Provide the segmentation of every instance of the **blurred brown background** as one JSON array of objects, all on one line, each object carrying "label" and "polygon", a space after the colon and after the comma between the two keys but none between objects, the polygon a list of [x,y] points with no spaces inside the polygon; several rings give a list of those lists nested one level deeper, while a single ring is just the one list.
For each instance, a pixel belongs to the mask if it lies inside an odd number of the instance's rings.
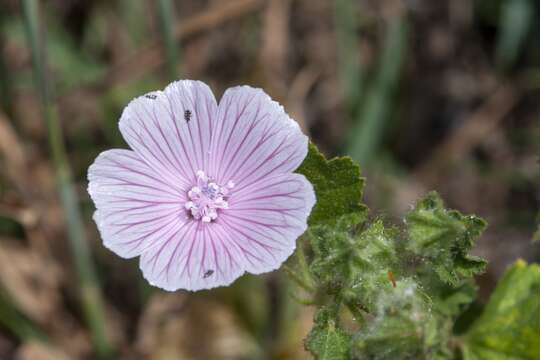
[{"label": "blurred brown background", "polygon": [[[231,287],[194,294],[164,292],[148,287],[139,273],[136,260],[119,259],[102,246],[91,217],[93,207],[86,192],[86,169],[101,150],[125,146],[116,125],[123,107],[132,97],[163,87],[175,78],[199,79],[208,83],[219,97],[228,86],[243,84],[261,87],[281,103],[328,156],[348,154],[360,162],[367,181],[365,199],[374,213],[398,220],[420,194],[433,189],[441,193],[448,206],[484,217],[491,224],[474,251],[490,260],[489,270],[479,281],[482,298],[486,298],[506,266],[518,257],[538,262],[540,250],[531,240],[536,228],[540,197],[540,4],[534,0],[247,0],[110,1],[56,0],[36,2],[39,25],[36,38],[51,96],[44,106],[32,75],[32,59],[21,1],[0,1],[0,359],[90,359],[98,357],[132,359],[308,359],[301,342],[311,325],[311,309],[299,305],[290,296],[296,292],[281,273],[243,277]],[[43,108],[57,111],[83,219],[84,232],[91,249],[90,260],[97,276],[83,279],[73,251],[77,246],[65,230],[72,214],[63,210],[55,180],[56,160],[52,160]],[[101,319],[83,304],[101,285],[105,336],[111,350],[100,351],[92,335],[99,326],[84,319]]]}]

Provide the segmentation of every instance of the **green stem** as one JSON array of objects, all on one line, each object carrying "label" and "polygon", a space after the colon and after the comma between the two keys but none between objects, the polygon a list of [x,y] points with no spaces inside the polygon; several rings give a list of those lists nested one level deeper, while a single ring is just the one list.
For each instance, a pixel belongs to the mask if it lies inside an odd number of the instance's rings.
[{"label": "green stem", "polygon": [[292,280],[296,282],[298,286],[302,287],[305,291],[313,292],[314,290],[310,284],[302,277],[296,274],[296,271],[292,269],[288,266],[286,265],[282,265],[282,269],[289,275]]},{"label": "green stem", "polygon": [[97,354],[101,358],[110,358],[112,354],[112,349],[107,339],[105,329],[105,319],[102,298],[88,244],[76,193],[73,183],[64,143],[63,136],[57,109],[52,99],[45,72],[46,57],[45,48],[40,37],[38,0],[22,0],[25,19],[27,38],[31,51],[35,86],[41,100],[43,114],[46,124],[51,155],[55,170],[57,183],[60,195],[60,199],[66,216],[68,235],[80,285],[80,296],[86,321],[90,329]]},{"label": "green stem", "polygon": [[163,42],[165,46],[167,61],[167,66],[169,75],[172,79],[176,79],[178,75],[177,72],[177,66],[179,62],[178,49],[176,39],[174,33],[175,16],[174,15],[174,8],[171,0],[159,0],[159,12]]},{"label": "green stem", "polygon": [[314,300],[316,299],[310,299],[300,298],[295,292],[291,291],[290,293],[289,291],[289,296],[298,303],[302,305],[309,306],[311,306],[318,305],[317,301]]},{"label": "green stem", "polygon": [[311,276],[304,251],[303,244],[308,235],[304,235],[301,239],[298,240],[298,244],[297,248],[295,252],[295,256],[297,261],[297,266],[293,269],[286,265],[283,265],[282,268],[290,277],[294,281],[301,287],[305,290],[311,293],[314,293],[316,289],[315,288],[314,282]]},{"label": "green stem", "polygon": [[[297,259],[298,265],[300,269],[302,276],[304,280],[307,284],[310,289],[313,290],[314,288],[314,282],[311,276],[311,274],[309,270],[309,266],[307,262],[303,245],[305,241],[300,241],[297,250],[295,254]],[[304,236],[306,237],[302,237],[302,239],[306,239],[308,235]]]}]

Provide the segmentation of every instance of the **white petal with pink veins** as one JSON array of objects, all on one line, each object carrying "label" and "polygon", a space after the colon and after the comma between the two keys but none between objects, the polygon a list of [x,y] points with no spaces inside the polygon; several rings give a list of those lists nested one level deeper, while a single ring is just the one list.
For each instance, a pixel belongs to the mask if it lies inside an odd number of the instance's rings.
[{"label": "white petal with pink veins", "polygon": [[244,254],[219,224],[215,223],[202,225],[198,222],[191,222],[177,234],[176,240],[163,243],[161,247],[155,247],[141,256],[140,267],[146,279],[153,285],[171,291],[179,289],[184,289],[193,291],[227,285],[232,282],[245,272],[245,261]]},{"label": "white petal with pink veins", "polygon": [[240,187],[273,174],[292,172],[300,165],[307,153],[308,138],[302,133],[297,123],[291,119],[284,111],[283,107],[269,97],[264,91],[246,86],[228,89],[225,93],[219,104],[215,130],[215,135],[212,140],[209,172],[215,176],[219,181],[225,182],[234,179],[235,185]]},{"label": "white petal with pink veins", "polygon": [[89,169],[88,175],[89,183],[88,190],[97,208],[94,217],[105,245],[119,255],[123,257],[133,257],[162,242],[169,232],[173,232],[183,223],[189,220],[182,208],[182,201],[185,197],[185,190],[178,184],[171,184],[162,178],[132,151],[115,149],[106,151],[100,154]]},{"label": "white petal with pink veins", "polygon": [[315,202],[315,198],[312,185],[307,181],[303,175],[295,174],[283,174],[269,177],[245,187],[241,192],[237,193],[231,199],[228,211],[220,219],[224,227],[237,241],[245,249],[250,250],[245,256],[253,260],[247,264],[246,271],[253,273],[260,273],[270,271],[277,268],[291,255],[295,248],[296,240],[307,229],[307,219]]},{"label": "white petal with pink veins", "polygon": [[[121,117],[119,125],[123,137],[133,150],[151,167],[163,177],[181,182],[193,179],[197,170],[205,167],[208,147],[211,137],[212,120],[217,110],[216,100],[207,85],[201,82],[184,80],[172,83],[163,91],[157,91],[137,98],[128,104]],[[186,110],[190,112],[189,121],[185,117]]]}]

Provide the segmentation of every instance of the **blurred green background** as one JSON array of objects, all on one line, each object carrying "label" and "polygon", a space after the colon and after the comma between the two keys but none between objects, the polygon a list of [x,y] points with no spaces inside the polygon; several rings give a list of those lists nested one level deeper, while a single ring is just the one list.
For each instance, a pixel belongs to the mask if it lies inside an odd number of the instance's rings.
[{"label": "blurred green background", "polygon": [[149,1],[59,0],[1,0],[0,5],[0,359],[91,359],[95,358],[156,359],[306,359],[301,341],[311,326],[312,309],[300,305],[292,298],[298,294],[281,272],[258,277],[246,275],[229,288],[195,293],[167,293],[149,287],[140,276],[136,260],[122,260],[103,247],[91,218],[93,206],[86,192],[86,169],[101,150],[126,146],[116,126],[123,107],[135,96],[161,88],[178,77],[207,81],[219,98],[227,87],[242,84],[262,87],[285,108],[328,156],[347,154],[359,161],[367,180],[366,202],[373,211],[391,220],[404,213],[422,193],[435,188],[451,207],[486,218],[490,225],[475,251],[490,261],[488,272],[478,279],[482,297],[486,299],[505,267],[519,257],[538,262],[540,249],[531,242],[538,220],[540,193],[540,6],[536,0],[156,0]]}]

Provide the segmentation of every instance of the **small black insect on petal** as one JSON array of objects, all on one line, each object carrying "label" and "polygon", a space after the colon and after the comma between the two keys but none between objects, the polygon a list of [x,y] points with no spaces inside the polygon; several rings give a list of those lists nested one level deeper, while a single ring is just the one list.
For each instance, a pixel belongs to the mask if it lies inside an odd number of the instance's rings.
[{"label": "small black insect on petal", "polygon": [[146,94],[145,97],[149,99],[155,100],[157,97],[156,95],[152,94]]},{"label": "small black insect on petal", "polygon": [[204,279],[209,277],[210,276],[214,273],[214,270],[208,270],[204,273],[203,277]]},{"label": "small black insect on petal", "polygon": [[189,122],[191,120],[192,112],[189,110],[185,110],[184,114],[184,118],[186,122]]}]

